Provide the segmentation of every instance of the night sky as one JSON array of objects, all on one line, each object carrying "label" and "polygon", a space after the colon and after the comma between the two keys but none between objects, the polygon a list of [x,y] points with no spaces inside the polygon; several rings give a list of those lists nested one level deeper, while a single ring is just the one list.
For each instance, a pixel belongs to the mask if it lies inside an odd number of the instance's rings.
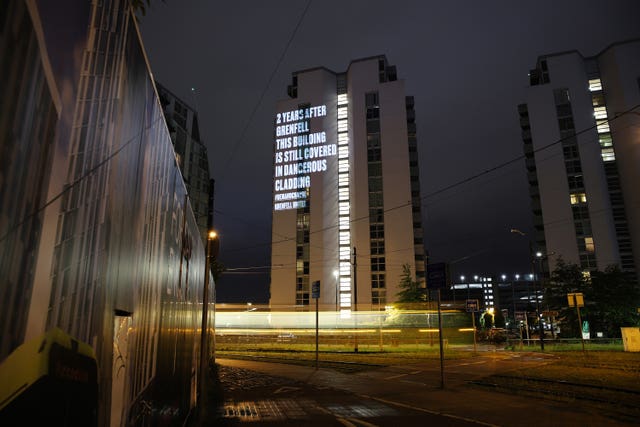
[{"label": "night sky", "polygon": [[[284,98],[293,71],[322,66],[337,72],[345,71],[351,60],[382,54],[398,69],[398,78],[406,81],[407,95],[414,95],[418,133],[425,242],[431,262],[450,261],[453,275],[525,273],[529,268],[527,238],[510,232],[511,227],[532,233],[524,159],[446,191],[440,190],[523,155],[517,107],[525,98],[529,70],[535,66],[538,55],[577,50],[585,56],[594,56],[613,42],[640,37],[640,1],[591,0],[518,2],[510,1],[364,1],[328,0],[311,2],[303,1],[242,1],[169,0],[153,2],[145,17],[140,17],[143,40],[155,78],[199,112],[200,133],[209,150],[210,169],[216,181],[215,225],[221,236],[221,260],[230,270],[217,282],[218,302],[268,302],[268,268],[247,273],[232,269],[270,265],[270,243],[273,123],[276,100]],[[293,40],[287,44],[304,14]]]}]

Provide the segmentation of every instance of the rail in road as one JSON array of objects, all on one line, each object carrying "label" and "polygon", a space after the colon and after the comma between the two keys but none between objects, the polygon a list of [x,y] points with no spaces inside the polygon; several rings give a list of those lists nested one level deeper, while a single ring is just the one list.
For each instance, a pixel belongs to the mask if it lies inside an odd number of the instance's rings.
[{"label": "rail in road", "polygon": [[[449,364],[446,374],[447,382],[445,389],[439,389],[439,378],[432,365],[422,363],[400,366],[376,367],[371,370],[348,374],[329,369],[316,370],[312,367],[241,360],[218,360],[221,364],[251,371],[274,378],[286,378],[296,382],[288,385],[277,384],[261,389],[256,401],[280,399],[286,396],[288,400],[279,404],[292,405],[292,401],[301,404],[309,417],[303,424],[320,425],[396,426],[400,423],[404,426],[431,424],[436,425],[470,425],[539,426],[542,421],[546,426],[563,425],[629,425],[628,420],[610,417],[576,401],[569,405],[565,402],[536,399],[511,393],[497,393],[480,386],[472,386],[468,383],[478,379],[472,373],[482,376],[478,371],[493,375],[513,369],[514,365],[528,364],[532,366],[545,362],[544,357],[534,354],[524,357],[520,355],[512,357],[506,355],[480,360],[461,359]],[[226,404],[231,405],[239,402],[233,398]],[[312,424],[319,420],[325,420],[327,424]],[[304,392],[285,388],[300,387]]]}]

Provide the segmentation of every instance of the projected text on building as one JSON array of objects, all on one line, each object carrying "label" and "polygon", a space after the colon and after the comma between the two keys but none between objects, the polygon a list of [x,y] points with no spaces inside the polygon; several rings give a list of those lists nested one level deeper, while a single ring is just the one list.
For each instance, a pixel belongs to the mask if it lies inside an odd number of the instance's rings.
[{"label": "projected text on building", "polygon": [[307,190],[311,185],[311,174],[327,171],[327,158],[337,156],[337,148],[335,143],[328,143],[326,131],[310,132],[312,120],[326,117],[327,113],[326,105],[318,105],[285,112],[276,113],[276,133],[274,163],[274,210],[284,210],[306,207],[308,194]]}]

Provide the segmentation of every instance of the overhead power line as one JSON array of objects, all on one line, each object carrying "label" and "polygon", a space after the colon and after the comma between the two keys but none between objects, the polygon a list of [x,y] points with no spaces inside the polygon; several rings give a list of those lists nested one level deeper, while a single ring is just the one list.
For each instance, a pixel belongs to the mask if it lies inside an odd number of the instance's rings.
[{"label": "overhead power line", "polygon": [[230,156],[224,164],[224,168],[219,178],[220,180],[225,175],[228,167],[233,162],[233,158],[239,146],[244,140],[245,135],[257,112],[281,64],[303,21],[313,0],[309,0],[306,5],[295,26],[288,41],[285,46],[268,80],[244,127],[232,146]]},{"label": "overhead power line", "polygon": [[[511,165],[526,158],[524,153],[483,171],[431,192],[421,197],[420,200],[422,201],[473,181],[484,176]],[[577,132],[567,137],[561,138],[548,144],[533,150],[534,154],[546,150],[563,142],[597,128],[598,124],[596,124]],[[619,113],[613,118],[609,118],[605,121],[609,123],[629,113],[634,113],[634,110],[640,108],[640,103],[628,109]],[[257,244],[247,248],[253,248],[286,242],[295,239],[295,237],[288,237],[278,241]],[[385,213],[402,208],[412,206],[412,201],[407,202],[384,210]],[[336,224],[312,231],[308,234],[315,234],[339,227]],[[352,223],[367,219],[368,215],[349,220]],[[241,248],[233,250],[236,251],[244,250]]]}]

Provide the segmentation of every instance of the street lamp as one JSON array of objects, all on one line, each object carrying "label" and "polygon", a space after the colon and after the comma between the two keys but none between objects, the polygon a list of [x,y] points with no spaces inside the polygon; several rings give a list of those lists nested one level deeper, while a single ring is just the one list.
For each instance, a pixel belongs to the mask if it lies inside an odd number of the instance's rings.
[{"label": "street lamp", "polygon": [[[208,355],[208,342],[207,338],[208,334],[208,315],[209,293],[209,284],[211,272],[210,269],[210,262],[212,247],[212,242],[217,238],[217,234],[214,230],[210,230],[207,235],[207,240],[205,262],[204,280],[202,306],[202,317],[200,347],[200,390],[199,399],[201,404],[206,389],[205,386],[205,381],[207,369]],[[215,348],[213,359],[215,363]]]},{"label": "street lamp", "polygon": [[[536,258],[539,259],[542,257],[542,253],[538,251],[535,254],[535,259],[534,256],[533,247],[533,243],[530,239],[528,242],[529,246],[529,250],[531,266],[531,272],[530,277],[532,281],[534,293],[536,301],[536,316],[538,321],[539,329],[540,349],[544,352],[544,329],[542,320],[540,316],[539,300],[536,286],[535,273],[535,262]],[[518,234],[524,237],[527,237],[526,233],[522,232],[521,230],[515,229],[511,229],[510,232]],[[540,283],[541,287],[542,289],[542,283]],[[516,278],[518,277],[516,274]]]},{"label": "street lamp", "polygon": [[333,271],[333,275],[335,280],[335,310],[337,313],[338,309],[338,304],[339,286],[339,282],[338,280],[339,272],[337,269]]}]

